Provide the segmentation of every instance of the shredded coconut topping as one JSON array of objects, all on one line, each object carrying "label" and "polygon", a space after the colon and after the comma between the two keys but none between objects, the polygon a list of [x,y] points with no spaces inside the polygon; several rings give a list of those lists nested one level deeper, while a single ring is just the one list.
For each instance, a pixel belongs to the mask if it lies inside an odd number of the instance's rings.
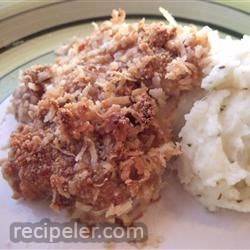
[{"label": "shredded coconut topping", "polygon": [[51,202],[51,207],[55,209],[68,208],[72,213],[72,217],[91,223],[107,221],[113,222],[117,219],[128,225],[140,215],[151,201],[158,198],[162,180],[162,175],[168,161],[174,156],[180,153],[179,147],[172,142],[171,123],[170,118],[174,108],[173,101],[177,102],[183,92],[199,87],[204,63],[209,48],[206,34],[201,35],[195,27],[184,28],[178,25],[164,12],[171,25],[161,22],[146,24],[144,20],[131,24],[125,23],[125,11],[114,9],[111,20],[95,26],[93,33],[88,37],[76,38],[70,43],[61,47],[57,52],[58,56],[53,65],[37,65],[25,70],[21,78],[22,85],[14,92],[13,105],[16,117],[20,124],[18,129],[12,134],[10,142],[11,148],[8,160],[3,169],[4,175],[13,188],[17,196],[29,199],[39,199],[48,198]]}]

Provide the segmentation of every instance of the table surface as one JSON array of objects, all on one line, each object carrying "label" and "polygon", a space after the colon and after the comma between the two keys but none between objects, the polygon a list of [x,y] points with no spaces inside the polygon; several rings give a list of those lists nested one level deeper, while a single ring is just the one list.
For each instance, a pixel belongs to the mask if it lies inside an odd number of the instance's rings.
[{"label": "table surface", "polygon": [[[250,13],[250,0],[217,0],[213,1],[216,2],[230,6],[234,8],[236,8],[246,12]],[[3,7],[8,7],[16,4],[25,3],[25,4],[33,2],[32,3],[40,4],[48,2],[55,2],[58,0],[2,0],[0,3],[0,8]]]}]

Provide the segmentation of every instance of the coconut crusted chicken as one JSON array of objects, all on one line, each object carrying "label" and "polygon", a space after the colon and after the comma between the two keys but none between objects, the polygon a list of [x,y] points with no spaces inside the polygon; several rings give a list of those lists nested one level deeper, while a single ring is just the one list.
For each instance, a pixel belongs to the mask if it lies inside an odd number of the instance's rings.
[{"label": "coconut crusted chicken", "polygon": [[206,56],[209,49],[205,32],[197,30],[193,27],[170,26],[162,22],[146,24],[144,20],[131,24],[125,23],[125,11],[113,11],[111,21],[106,21],[99,26],[95,25],[95,31],[88,37],[75,39],[70,43],[61,47],[57,52],[58,56],[52,65],[36,65],[24,71],[21,78],[22,85],[14,92],[13,105],[16,117],[20,124],[18,128],[11,136],[9,157],[3,168],[3,174],[13,188],[15,198],[36,199],[48,199],[54,209],[68,209],[73,217],[89,223],[120,221],[127,225],[140,216],[150,202],[158,198],[162,183],[162,176],[167,163],[173,157],[180,153],[178,146],[172,141],[171,128],[171,114],[181,93],[199,86],[203,68],[206,62]]}]

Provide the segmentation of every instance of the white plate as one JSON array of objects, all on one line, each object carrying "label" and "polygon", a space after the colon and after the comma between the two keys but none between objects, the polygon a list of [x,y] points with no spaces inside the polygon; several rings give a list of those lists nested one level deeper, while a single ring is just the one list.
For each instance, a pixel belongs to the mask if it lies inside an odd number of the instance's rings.
[{"label": "white plate", "polygon": [[[53,49],[62,42],[74,35],[87,35],[91,29],[90,20],[101,20],[97,17],[108,15],[113,7],[124,7],[135,18],[139,16],[146,16],[156,18],[158,5],[168,8],[170,12],[178,16],[180,21],[192,22],[203,25],[208,22],[214,27],[218,28],[223,32],[238,36],[242,33],[249,32],[249,15],[223,6],[201,1],[192,2],[188,1],[165,1],[160,3],[152,1],[123,1],[119,2],[109,1],[105,2],[77,1],[53,1],[53,2],[12,5],[0,7],[0,28],[1,32],[0,41],[0,72],[1,76],[0,85],[0,138],[0,145],[4,146],[8,142],[9,134],[15,127],[15,120],[9,115],[5,116],[6,107],[9,101],[8,97],[18,83],[18,71],[36,63],[47,63],[53,61]],[[182,189],[175,176],[168,176],[168,184],[163,190],[161,200],[151,205],[140,221],[146,224],[149,232],[149,238],[148,243],[136,246],[145,249],[157,248],[162,249],[219,249],[242,249],[250,248],[250,225],[249,221],[250,215],[222,210],[216,213],[210,213]],[[36,202],[18,201],[11,199],[12,192],[0,174],[0,195],[1,199],[0,206],[0,249],[76,249],[134,249],[135,245],[124,243],[109,244],[97,243],[58,243],[54,244],[26,243],[12,243],[9,238],[9,228],[12,222],[37,222],[44,218],[48,218],[52,221],[69,221],[63,213],[57,214],[51,210],[45,202]],[[5,152],[1,151],[0,158]]]}]

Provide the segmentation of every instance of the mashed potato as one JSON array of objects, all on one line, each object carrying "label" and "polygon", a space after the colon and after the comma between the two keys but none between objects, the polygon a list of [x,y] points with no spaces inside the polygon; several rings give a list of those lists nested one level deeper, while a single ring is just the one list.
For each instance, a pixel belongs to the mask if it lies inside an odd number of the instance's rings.
[{"label": "mashed potato", "polygon": [[216,89],[231,88],[242,89],[250,87],[250,36],[245,36],[240,40],[232,40],[229,36],[224,39],[220,39],[217,32],[213,31],[209,34],[210,45],[211,43],[212,63],[213,67],[208,76],[204,79],[202,83],[202,87],[209,90]]},{"label": "mashed potato", "polygon": [[232,209],[244,212],[250,212],[250,88],[250,37],[246,36],[240,41],[236,41],[229,38],[224,39],[220,39],[216,33],[212,32],[210,38],[212,46],[212,66],[208,75],[202,82],[202,87],[209,90],[205,97],[195,103],[189,114],[185,116],[186,123],[179,135],[182,139],[181,144],[183,153],[178,171],[179,178],[187,190],[197,197],[203,204],[211,210],[215,210],[217,207]]}]

